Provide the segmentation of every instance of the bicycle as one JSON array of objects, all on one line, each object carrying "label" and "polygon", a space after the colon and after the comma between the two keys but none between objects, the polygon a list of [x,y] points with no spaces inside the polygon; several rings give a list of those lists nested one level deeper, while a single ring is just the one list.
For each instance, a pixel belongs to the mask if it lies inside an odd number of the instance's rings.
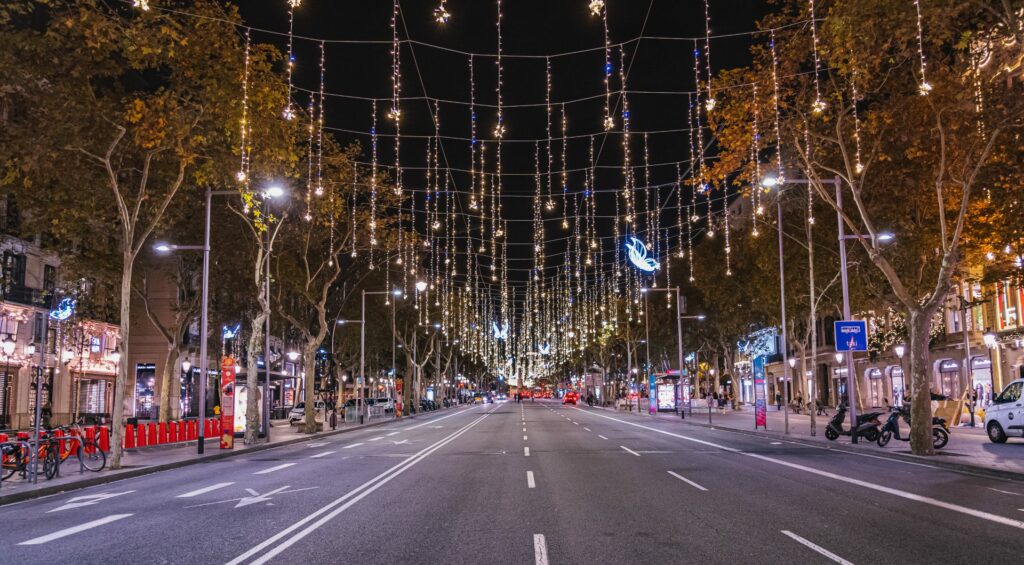
[{"label": "bicycle", "polygon": [[[77,444],[78,448],[74,451],[81,466],[89,471],[98,472],[105,468],[106,462],[106,456],[94,439],[85,439],[85,435],[81,427],[81,420],[65,426],[61,426],[50,432],[51,442],[56,444],[61,464],[68,459],[72,452],[71,445]],[[56,438],[52,432],[58,430],[67,434],[62,438]],[[62,448],[65,441],[68,445],[67,449]]]},{"label": "bicycle", "polygon": [[[32,463],[32,457],[31,449],[20,445],[8,445],[3,448],[2,457],[2,467],[4,481],[18,472],[23,478]],[[38,445],[37,461],[43,462],[43,475],[49,480],[56,476],[59,463],[57,452],[52,449],[55,442],[44,436]]]}]

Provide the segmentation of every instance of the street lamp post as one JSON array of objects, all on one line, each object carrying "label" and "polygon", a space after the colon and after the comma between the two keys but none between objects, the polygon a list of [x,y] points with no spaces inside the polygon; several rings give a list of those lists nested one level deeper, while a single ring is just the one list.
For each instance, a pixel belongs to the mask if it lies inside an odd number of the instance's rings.
[{"label": "street lamp post", "polygon": [[781,201],[781,195],[776,199],[777,211],[777,222],[779,265],[780,298],[781,320],[781,347],[783,355],[783,386],[784,392],[783,396],[784,412],[784,434],[789,435],[788,405],[789,389],[788,391],[787,365],[789,364],[786,322],[786,310],[783,249],[783,231]]},{"label": "street lamp post", "polygon": [[[894,395],[894,408],[898,404],[902,404],[902,399],[905,393],[906,389],[907,376],[904,369],[902,361],[906,351],[906,346],[903,344],[899,344],[894,347],[894,351],[899,360],[900,371],[903,385],[900,392],[900,402],[896,403],[895,390],[893,391]],[[890,385],[892,379],[890,374]]]}]

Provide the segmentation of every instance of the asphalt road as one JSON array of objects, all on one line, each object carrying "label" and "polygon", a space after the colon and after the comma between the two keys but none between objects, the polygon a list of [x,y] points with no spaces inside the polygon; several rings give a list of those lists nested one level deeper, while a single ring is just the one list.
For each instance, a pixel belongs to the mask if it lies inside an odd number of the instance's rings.
[{"label": "asphalt road", "polygon": [[517,563],[1019,563],[1024,556],[1024,484],[865,455],[702,428],[641,416],[540,401],[460,408],[417,419],[118,482],[0,508],[0,563],[72,562],[77,564],[166,563]]}]

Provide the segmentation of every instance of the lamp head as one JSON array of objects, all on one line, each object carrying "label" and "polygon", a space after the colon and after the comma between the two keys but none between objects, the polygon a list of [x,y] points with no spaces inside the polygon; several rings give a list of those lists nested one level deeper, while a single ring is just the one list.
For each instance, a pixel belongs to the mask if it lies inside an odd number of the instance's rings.
[{"label": "lamp head", "polygon": [[183,361],[181,365],[184,372],[189,372],[192,366],[191,362],[187,359]]},{"label": "lamp head", "polygon": [[15,349],[16,343],[14,340],[8,337],[4,337],[0,346],[4,352],[5,356],[10,357],[13,353]]},{"label": "lamp head", "polygon": [[426,290],[428,286],[428,284],[424,281],[418,281],[415,285],[416,290],[422,292]]},{"label": "lamp head", "polygon": [[877,235],[876,239],[881,242],[889,242],[895,240],[895,235],[888,232],[884,232]]},{"label": "lamp head", "polygon": [[285,195],[285,190],[279,185],[270,185],[264,192],[264,197],[270,199],[279,198]]},{"label": "lamp head", "polygon": [[997,336],[990,332],[983,335],[983,339],[985,344],[987,348],[993,348],[996,344],[997,340]]},{"label": "lamp head", "polygon": [[767,188],[772,188],[778,186],[779,182],[777,178],[768,176],[761,180],[761,186]]},{"label": "lamp head", "polygon": [[797,361],[795,357],[791,357],[788,359],[788,363],[791,368],[795,368],[796,362]]},{"label": "lamp head", "polygon": [[902,344],[899,344],[894,347],[894,350],[898,358],[901,359],[904,357],[906,350],[906,346]]},{"label": "lamp head", "polygon": [[172,251],[173,247],[169,244],[161,242],[154,245],[154,249],[158,252],[163,253],[167,253]]},{"label": "lamp head", "polygon": [[842,363],[845,358],[844,354],[842,353],[836,353],[834,357],[837,363]]}]

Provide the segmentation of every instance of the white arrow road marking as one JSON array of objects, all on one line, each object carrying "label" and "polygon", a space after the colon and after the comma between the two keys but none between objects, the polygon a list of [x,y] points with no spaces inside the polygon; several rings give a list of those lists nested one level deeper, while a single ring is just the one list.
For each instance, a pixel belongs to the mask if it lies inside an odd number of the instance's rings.
[{"label": "white arrow road marking", "polygon": [[119,496],[135,492],[134,489],[129,491],[114,493],[102,493],[98,494],[74,497],[63,505],[57,508],[47,511],[47,513],[60,511],[82,507],[91,506],[108,499]]},{"label": "white arrow road marking", "polygon": [[283,469],[296,465],[296,463],[287,463],[276,466],[253,473],[254,475],[258,475],[267,474]]},{"label": "white arrow road marking", "polygon": [[708,489],[672,471],[668,471],[668,475],[669,474],[686,483],[702,491],[707,491]]},{"label": "white arrow road marking", "polygon": [[64,529],[47,535],[35,538],[20,543],[17,545],[39,545],[100,526],[134,515],[132,514],[115,514],[106,517],[69,528]]},{"label": "white arrow road marking", "polygon": [[392,443],[395,445],[407,444],[408,443],[408,439],[404,439],[400,441],[396,441],[392,440]]},{"label": "white arrow road marking", "polygon": [[535,488],[535,482],[534,475],[533,471],[527,471],[527,480],[528,488],[533,489]]},{"label": "white arrow road marking", "polygon": [[787,530],[781,530],[781,533],[837,563],[844,565],[853,565],[852,563],[825,549],[804,538],[801,537]]},{"label": "white arrow road marking", "polygon": [[536,565],[548,565],[548,557],[545,536],[542,534],[534,534],[534,539],[535,561]]},{"label": "white arrow road marking", "polygon": [[177,498],[189,498],[193,497],[226,487],[235,484],[232,482],[226,482],[222,483],[219,483],[188,492],[177,496]]},{"label": "white arrow road marking", "polygon": [[287,489],[291,486],[287,485],[268,492],[262,495],[251,489],[245,489],[253,496],[241,498],[233,508],[238,508],[261,502],[268,502],[271,496]]},{"label": "white arrow road marking", "polygon": [[365,443],[355,443],[343,447],[343,449],[349,449],[357,447],[362,445]]},{"label": "white arrow road marking", "polygon": [[640,454],[624,446],[620,446],[622,449],[631,454],[638,457],[640,456]]},{"label": "white arrow road marking", "polygon": [[[233,502],[237,502],[235,508],[247,506],[256,502],[267,501],[268,505],[273,505],[269,501],[272,494],[287,494],[316,489],[320,487],[308,487],[290,490],[282,490],[290,487],[286,486],[261,495],[253,489],[249,488],[244,489],[250,496],[237,497],[229,499],[187,506],[183,508],[189,509],[215,505]],[[258,498],[261,500],[249,500]]]},{"label": "white arrow road marking", "polygon": [[321,458],[336,453],[335,451],[326,451],[309,457],[312,458]]}]

